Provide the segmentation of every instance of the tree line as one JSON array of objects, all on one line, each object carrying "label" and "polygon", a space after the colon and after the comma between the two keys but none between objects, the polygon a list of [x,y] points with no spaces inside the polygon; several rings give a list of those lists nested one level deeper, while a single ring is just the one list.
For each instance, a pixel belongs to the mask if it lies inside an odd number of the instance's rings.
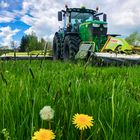
[{"label": "tree line", "polygon": [[43,50],[47,42],[42,38],[40,39],[39,40],[35,33],[33,33],[29,35],[24,35],[21,40],[19,48],[20,53],[21,52],[25,52],[37,50]]},{"label": "tree line", "polygon": [[130,45],[139,46],[140,46],[140,33],[138,32],[134,32],[132,33],[127,37],[125,39]]}]

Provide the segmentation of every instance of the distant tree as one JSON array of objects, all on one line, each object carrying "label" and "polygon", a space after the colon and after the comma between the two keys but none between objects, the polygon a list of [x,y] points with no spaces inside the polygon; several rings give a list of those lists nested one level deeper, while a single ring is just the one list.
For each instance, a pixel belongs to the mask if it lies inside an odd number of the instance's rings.
[{"label": "distant tree", "polygon": [[42,38],[41,39],[40,43],[39,41],[40,45],[40,47],[43,51],[44,49],[44,48],[47,42]]},{"label": "distant tree", "polygon": [[20,47],[19,46],[20,50],[18,51],[23,52],[27,51],[27,47],[28,47],[29,40],[27,35],[23,36],[21,40]]},{"label": "distant tree", "polygon": [[48,41],[47,40],[46,47],[47,45],[47,50],[50,50],[48,51],[52,50],[52,42]]},{"label": "distant tree", "polygon": [[13,50],[17,48],[17,43],[15,41],[11,41],[11,43],[10,41],[11,47]]},{"label": "distant tree", "polygon": [[35,33],[33,31],[31,35],[28,35],[29,42],[28,45],[28,50],[31,51],[36,50],[38,43],[38,39]]},{"label": "distant tree", "polygon": [[140,33],[136,32],[131,33],[127,38],[126,36],[125,40],[130,44],[133,45],[137,42],[140,42]]}]

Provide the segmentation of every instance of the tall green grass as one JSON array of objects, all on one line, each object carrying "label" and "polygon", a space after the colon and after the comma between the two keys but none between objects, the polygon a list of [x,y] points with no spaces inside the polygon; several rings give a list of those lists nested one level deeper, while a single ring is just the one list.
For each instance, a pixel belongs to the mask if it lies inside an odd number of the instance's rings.
[{"label": "tall green grass", "polygon": [[[94,125],[91,129],[84,131],[84,138],[87,140],[136,140],[140,139],[140,66],[130,67],[90,67],[84,68],[81,64],[76,64],[47,61],[5,61],[0,63],[0,117],[1,115],[0,124],[0,131],[5,128],[7,129],[12,140],[30,140],[33,132],[41,128],[48,128],[48,122],[42,121],[39,115],[39,111],[46,105],[50,105],[55,111],[55,115],[52,121],[52,128],[56,135],[56,140],[78,140],[80,133],[74,126],[72,123],[72,118],[75,113],[83,113],[94,117]],[[3,139],[3,133],[0,134],[0,139]]]}]

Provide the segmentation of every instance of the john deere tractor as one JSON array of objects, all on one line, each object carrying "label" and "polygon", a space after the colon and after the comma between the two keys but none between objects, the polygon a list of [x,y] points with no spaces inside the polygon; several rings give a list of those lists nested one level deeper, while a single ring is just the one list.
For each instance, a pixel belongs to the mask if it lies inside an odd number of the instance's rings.
[{"label": "john deere tractor", "polygon": [[62,59],[67,60],[71,60],[75,59],[76,55],[84,50],[88,53],[92,46],[92,52],[100,53],[100,56],[108,53],[112,52],[123,53],[132,52],[133,48],[133,47],[128,44],[125,40],[120,38],[115,35],[116,34],[112,35],[107,34],[107,15],[103,13],[99,13],[98,11],[98,7],[97,6],[96,10],[88,9],[84,7],[80,8],[69,8],[66,5],[66,9],[58,12],[58,21],[63,21],[63,28],[60,28],[58,32],[55,33],[53,40],[53,56],[54,60]]}]

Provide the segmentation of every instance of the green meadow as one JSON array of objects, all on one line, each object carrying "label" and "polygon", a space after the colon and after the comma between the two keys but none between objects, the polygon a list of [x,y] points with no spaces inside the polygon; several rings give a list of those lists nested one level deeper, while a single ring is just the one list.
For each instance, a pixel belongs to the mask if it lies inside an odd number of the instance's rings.
[{"label": "green meadow", "polygon": [[[140,66],[128,67],[94,67],[88,66],[86,67],[82,64],[78,64],[48,61],[0,61],[0,140],[31,140],[33,133],[41,128],[48,128],[48,121],[42,121],[39,114],[40,110],[46,105],[51,106],[55,112],[54,117],[51,121],[51,127],[56,136],[56,140],[78,140],[80,135],[79,131],[72,123],[73,116],[77,113],[86,114],[94,117],[94,124],[91,128],[84,131],[83,136],[84,140],[140,140]],[[6,138],[2,132],[4,128],[7,132],[10,138]]]}]

